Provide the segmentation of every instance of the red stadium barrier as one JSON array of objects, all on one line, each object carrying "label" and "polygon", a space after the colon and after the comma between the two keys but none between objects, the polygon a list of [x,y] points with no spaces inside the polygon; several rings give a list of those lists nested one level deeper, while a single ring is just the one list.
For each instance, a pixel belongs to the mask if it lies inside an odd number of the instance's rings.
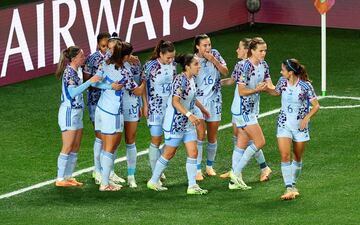
[{"label": "red stadium barrier", "polygon": [[96,45],[96,34],[100,31],[117,31],[122,39],[129,41],[133,44],[135,51],[138,51],[153,47],[158,40],[162,38],[173,41],[177,41],[192,37],[197,34],[216,31],[248,22],[248,16],[244,0],[228,0],[216,1],[194,0],[161,0],[157,1],[141,0],[126,1],[122,0],[115,1],[105,0],[62,0],[54,1],[46,0],[17,7],[1,10],[0,31],[0,86],[18,82],[53,73],[60,54],[60,50],[68,46],[76,44],[83,48],[86,54],[95,51]]},{"label": "red stadium barrier", "polygon": [[[256,22],[265,23],[284,24],[308,26],[320,26],[321,22],[320,15],[314,6],[314,0],[306,0],[302,1],[296,0],[262,0],[261,10],[256,15]],[[359,0],[338,0],[327,14],[327,27],[356,29],[360,29],[360,13],[359,15],[360,4]]]}]

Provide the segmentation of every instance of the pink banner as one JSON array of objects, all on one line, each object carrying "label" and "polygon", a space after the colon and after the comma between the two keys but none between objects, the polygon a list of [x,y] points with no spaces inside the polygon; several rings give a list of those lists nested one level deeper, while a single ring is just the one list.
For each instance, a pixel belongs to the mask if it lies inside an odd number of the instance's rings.
[{"label": "pink banner", "polygon": [[153,47],[159,39],[165,39],[173,41],[177,41],[192,37],[197,34],[211,32],[242,24],[248,22],[248,16],[244,0],[228,0],[216,1],[194,0],[160,0],[156,1],[142,0],[127,1],[123,0],[114,1],[106,0],[61,0],[53,1],[47,0],[21,6],[17,8],[1,9],[0,31],[0,86],[18,82],[53,73],[61,50],[68,46],[76,44],[83,48],[86,54],[94,52],[96,48],[96,37],[99,32],[106,31],[112,32],[117,31],[123,39],[129,41],[134,45],[135,52]]}]

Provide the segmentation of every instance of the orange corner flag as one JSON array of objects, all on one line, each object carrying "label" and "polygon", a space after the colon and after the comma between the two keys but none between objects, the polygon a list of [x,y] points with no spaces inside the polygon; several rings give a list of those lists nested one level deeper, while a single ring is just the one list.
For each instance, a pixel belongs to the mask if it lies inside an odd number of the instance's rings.
[{"label": "orange corner flag", "polygon": [[335,4],[335,0],[315,0],[314,4],[315,8],[319,11],[320,14],[323,14],[330,10],[333,5]]}]

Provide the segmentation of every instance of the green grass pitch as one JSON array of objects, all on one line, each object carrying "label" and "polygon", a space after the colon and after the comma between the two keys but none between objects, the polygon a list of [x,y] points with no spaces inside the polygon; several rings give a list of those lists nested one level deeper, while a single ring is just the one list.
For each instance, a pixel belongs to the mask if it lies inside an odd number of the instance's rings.
[{"label": "green grass pitch", "polygon": [[[244,172],[244,180],[254,188],[249,191],[230,191],[227,187],[227,182],[217,177],[205,179],[200,185],[211,192],[206,196],[186,196],[187,183],[185,165],[186,156],[184,148],[180,148],[166,171],[167,179],[165,184],[170,190],[162,193],[156,193],[146,188],[146,181],[151,177],[147,155],[138,157],[138,164],[136,177],[139,187],[135,190],[126,188],[116,193],[105,193],[99,192],[89,173],[82,174],[78,179],[86,184],[83,188],[56,188],[50,185],[5,199],[0,199],[0,224],[308,224],[359,224],[360,218],[358,211],[360,207],[359,141],[360,111],[358,107],[350,109],[321,109],[311,122],[311,141],[307,144],[304,155],[304,168],[298,184],[302,196],[293,201],[285,202],[280,200],[280,196],[284,190],[280,168],[280,158],[276,143],[275,130],[277,114],[259,119],[268,144],[263,148],[268,163],[275,173],[267,184],[258,182],[259,169],[254,159]],[[56,161],[61,145],[61,137],[57,122],[57,114],[60,101],[61,83],[52,75],[0,88],[0,138],[0,195],[54,178],[56,174]],[[268,44],[268,53],[266,59],[270,67],[273,83],[278,82],[281,60],[292,57],[299,59],[307,68],[317,94],[321,95],[320,64],[320,28],[257,24],[253,29],[244,26],[210,34],[214,49],[218,49],[226,60],[231,72],[237,60],[235,50],[239,40],[244,37],[262,36]],[[328,29],[327,36],[328,68],[327,95],[360,97],[358,58],[360,54],[359,38],[360,32],[353,30]],[[219,147],[215,165],[216,170],[220,173],[229,169],[232,150],[232,129],[219,130]],[[93,166],[92,146],[94,139],[93,130],[86,111],[84,118],[84,133],[77,170]],[[223,92],[223,116],[222,125],[227,124],[231,121],[230,108],[234,87],[224,87]],[[137,146],[139,151],[147,148],[150,140],[149,132],[142,118],[137,137]],[[261,112],[266,112],[280,107],[280,99],[263,94],[261,100]],[[357,100],[322,99],[319,103],[323,106],[339,106],[360,104]],[[178,52],[189,52],[192,48],[192,40],[186,40],[175,44]],[[115,165],[116,172],[126,178],[126,162]],[[149,56],[149,51],[138,54],[143,63]],[[124,143],[121,144],[118,157],[125,155]]]}]

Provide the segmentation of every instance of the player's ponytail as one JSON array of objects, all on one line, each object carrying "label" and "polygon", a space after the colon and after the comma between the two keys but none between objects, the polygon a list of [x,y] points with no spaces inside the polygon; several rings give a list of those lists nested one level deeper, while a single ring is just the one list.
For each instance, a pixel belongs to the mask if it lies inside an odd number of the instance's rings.
[{"label": "player's ponytail", "polygon": [[65,66],[65,59],[66,59],[70,62],[71,62],[72,58],[76,57],[79,53],[82,50],[77,46],[70,46],[70,47],[61,51],[59,61],[57,65],[57,69],[56,70],[55,75],[57,79],[60,79],[63,73]]},{"label": "player's ponytail", "polygon": [[189,53],[187,54],[182,54],[175,57],[175,62],[181,65],[182,71],[185,72],[186,70],[186,66],[190,66],[191,63],[194,57],[194,54]]},{"label": "player's ponytail", "polygon": [[160,57],[160,53],[164,54],[169,52],[173,52],[175,51],[175,47],[172,42],[163,40],[160,40],[155,47],[152,54],[150,58],[150,60],[152,60],[156,59]]},{"label": "player's ponytail", "polygon": [[294,59],[288,59],[283,62],[283,63],[288,71],[290,72],[291,71],[298,77],[302,80],[305,81],[312,82],[309,78],[308,74],[304,65],[300,64],[298,60]]},{"label": "player's ponytail", "polygon": [[123,42],[117,41],[114,47],[113,53],[110,58],[108,62],[108,64],[112,63],[117,65],[116,66],[122,67],[124,62],[123,63],[125,56],[132,54],[133,48],[131,44],[127,42]]},{"label": "player's ponytail", "polygon": [[309,78],[308,74],[304,65],[300,64],[299,65],[299,76],[301,80],[307,81],[311,83],[312,82]]}]

